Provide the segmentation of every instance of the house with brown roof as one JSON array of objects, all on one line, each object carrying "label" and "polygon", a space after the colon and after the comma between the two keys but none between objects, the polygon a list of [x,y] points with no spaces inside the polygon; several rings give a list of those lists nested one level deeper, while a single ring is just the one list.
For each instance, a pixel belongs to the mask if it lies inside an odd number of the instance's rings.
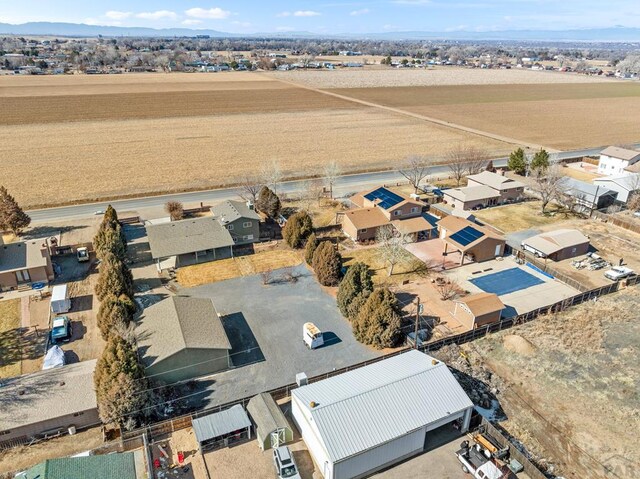
[{"label": "house with brown roof", "polygon": [[497,205],[520,200],[523,197],[525,184],[500,174],[486,171],[477,174],[467,176],[468,184],[466,187],[450,189],[442,191],[445,202],[455,208],[463,210],[467,210]]},{"label": "house with brown roof", "polygon": [[359,193],[351,197],[350,201],[356,207],[345,212],[342,221],[342,228],[344,233],[355,241],[366,241],[375,239],[380,227],[390,225],[400,233],[408,236],[414,241],[419,239],[428,238],[435,234],[434,220],[432,216],[422,212],[423,204],[419,201],[383,187],[379,187],[374,189]]},{"label": "house with brown roof", "polygon": [[455,300],[454,301],[454,310],[452,314],[460,323],[472,330],[500,320],[501,314],[505,306],[496,294],[492,293],[482,292],[480,293],[471,295]]},{"label": "house with brown roof", "polygon": [[465,258],[467,258],[471,261],[478,262],[486,261],[504,255],[505,239],[500,235],[488,228],[458,217],[451,215],[442,219],[437,223],[439,232],[439,236],[445,243],[444,252],[445,257],[450,252],[459,252],[461,256],[460,265],[464,264]]},{"label": "house with brown roof", "polygon": [[627,168],[640,163],[640,152],[631,149],[614,146],[610,146],[601,151],[598,166],[598,173],[604,175],[611,176],[623,174]]},{"label": "house with brown roof", "polygon": [[37,239],[4,244],[0,235],[0,291],[25,288],[30,288],[32,283],[41,282],[46,283],[54,279],[54,272],[46,239]]},{"label": "house with brown roof", "polygon": [[558,261],[586,254],[588,252],[590,243],[589,238],[576,229],[559,229],[557,230],[539,234],[531,237],[523,241],[521,245],[524,250],[530,252],[539,257],[553,259],[551,260]]},{"label": "house with brown roof", "polygon": [[231,364],[229,354],[232,348],[224,328],[211,299],[179,296],[173,296],[157,303],[146,309],[136,324],[136,331],[138,351],[147,376],[166,383],[171,383],[215,373],[229,368]]}]

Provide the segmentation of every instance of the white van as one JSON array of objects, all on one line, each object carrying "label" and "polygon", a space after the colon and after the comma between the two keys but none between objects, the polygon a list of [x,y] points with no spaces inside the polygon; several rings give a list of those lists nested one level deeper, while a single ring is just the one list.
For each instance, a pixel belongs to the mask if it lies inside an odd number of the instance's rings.
[{"label": "white van", "polygon": [[322,346],[324,343],[323,333],[318,329],[316,325],[310,322],[308,322],[303,325],[303,340],[307,347],[311,349],[315,349]]}]

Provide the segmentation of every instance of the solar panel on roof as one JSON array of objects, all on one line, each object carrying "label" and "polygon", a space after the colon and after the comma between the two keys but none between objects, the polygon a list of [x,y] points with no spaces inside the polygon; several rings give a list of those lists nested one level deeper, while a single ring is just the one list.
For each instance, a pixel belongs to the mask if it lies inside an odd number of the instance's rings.
[{"label": "solar panel on roof", "polygon": [[405,200],[404,198],[386,189],[381,187],[369,193],[364,196],[367,200],[372,201],[379,200],[381,201],[377,204],[384,209],[388,209]]},{"label": "solar panel on roof", "polygon": [[451,235],[450,238],[454,241],[463,246],[466,246],[471,243],[475,241],[485,234],[470,226],[468,226],[457,232]]}]

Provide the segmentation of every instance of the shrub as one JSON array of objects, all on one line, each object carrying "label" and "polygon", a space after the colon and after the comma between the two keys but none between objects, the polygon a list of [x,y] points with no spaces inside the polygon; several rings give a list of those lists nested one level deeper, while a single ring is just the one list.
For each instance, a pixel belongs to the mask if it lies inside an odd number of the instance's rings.
[{"label": "shrub", "polygon": [[319,244],[314,253],[312,263],[313,268],[320,283],[325,286],[336,286],[338,283],[340,278],[341,264],[341,257],[332,243],[328,241],[324,241]]},{"label": "shrub", "polygon": [[355,320],[352,322],[354,335],[359,342],[370,345],[378,349],[396,346],[401,336],[401,319],[397,300],[394,293],[386,288],[381,288],[373,291],[368,297],[360,309]]},{"label": "shrub", "polygon": [[306,211],[300,211],[290,216],[282,230],[282,234],[284,239],[289,246],[293,248],[301,248],[305,240],[312,234],[313,228],[312,219]]},{"label": "shrub", "polygon": [[184,215],[184,208],[182,203],[177,201],[168,201],[165,205],[165,210],[170,216],[170,221],[177,221],[183,219]]},{"label": "shrub", "polygon": [[365,291],[369,293],[373,290],[373,284],[368,266],[361,262],[356,262],[348,268],[344,277],[340,283],[337,294],[337,305],[343,316],[352,320],[355,316],[349,315],[349,308],[355,298],[362,294]]},{"label": "shrub", "polygon": [[266,215],[271,218],[275,218],[280,211],[281,205],[279,197],[269,188],[267,186],[263,186],[260,191],[255,205],[256,209],[262,212]]},{"label": "shrub", "polygon": [[318,239],[313,232],[308,238],[305,248],[305,260],[307,264],[311,266],[313,261],[313,256],[316,249],[319,243]]}]

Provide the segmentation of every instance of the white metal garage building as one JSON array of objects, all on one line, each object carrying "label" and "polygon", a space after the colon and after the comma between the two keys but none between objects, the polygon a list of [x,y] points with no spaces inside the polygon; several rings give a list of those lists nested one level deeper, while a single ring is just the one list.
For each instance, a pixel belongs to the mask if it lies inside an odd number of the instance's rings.
[{"label": "white metal garage building", "polygon": [[292,415],[318,468],[326,479],[349,479],[363,477],[423,451],[429,431],[461,419],[463,432],[468,429],[473,404],[445,364],[414,350],[385,360],[296,389],[292,391]]}]

